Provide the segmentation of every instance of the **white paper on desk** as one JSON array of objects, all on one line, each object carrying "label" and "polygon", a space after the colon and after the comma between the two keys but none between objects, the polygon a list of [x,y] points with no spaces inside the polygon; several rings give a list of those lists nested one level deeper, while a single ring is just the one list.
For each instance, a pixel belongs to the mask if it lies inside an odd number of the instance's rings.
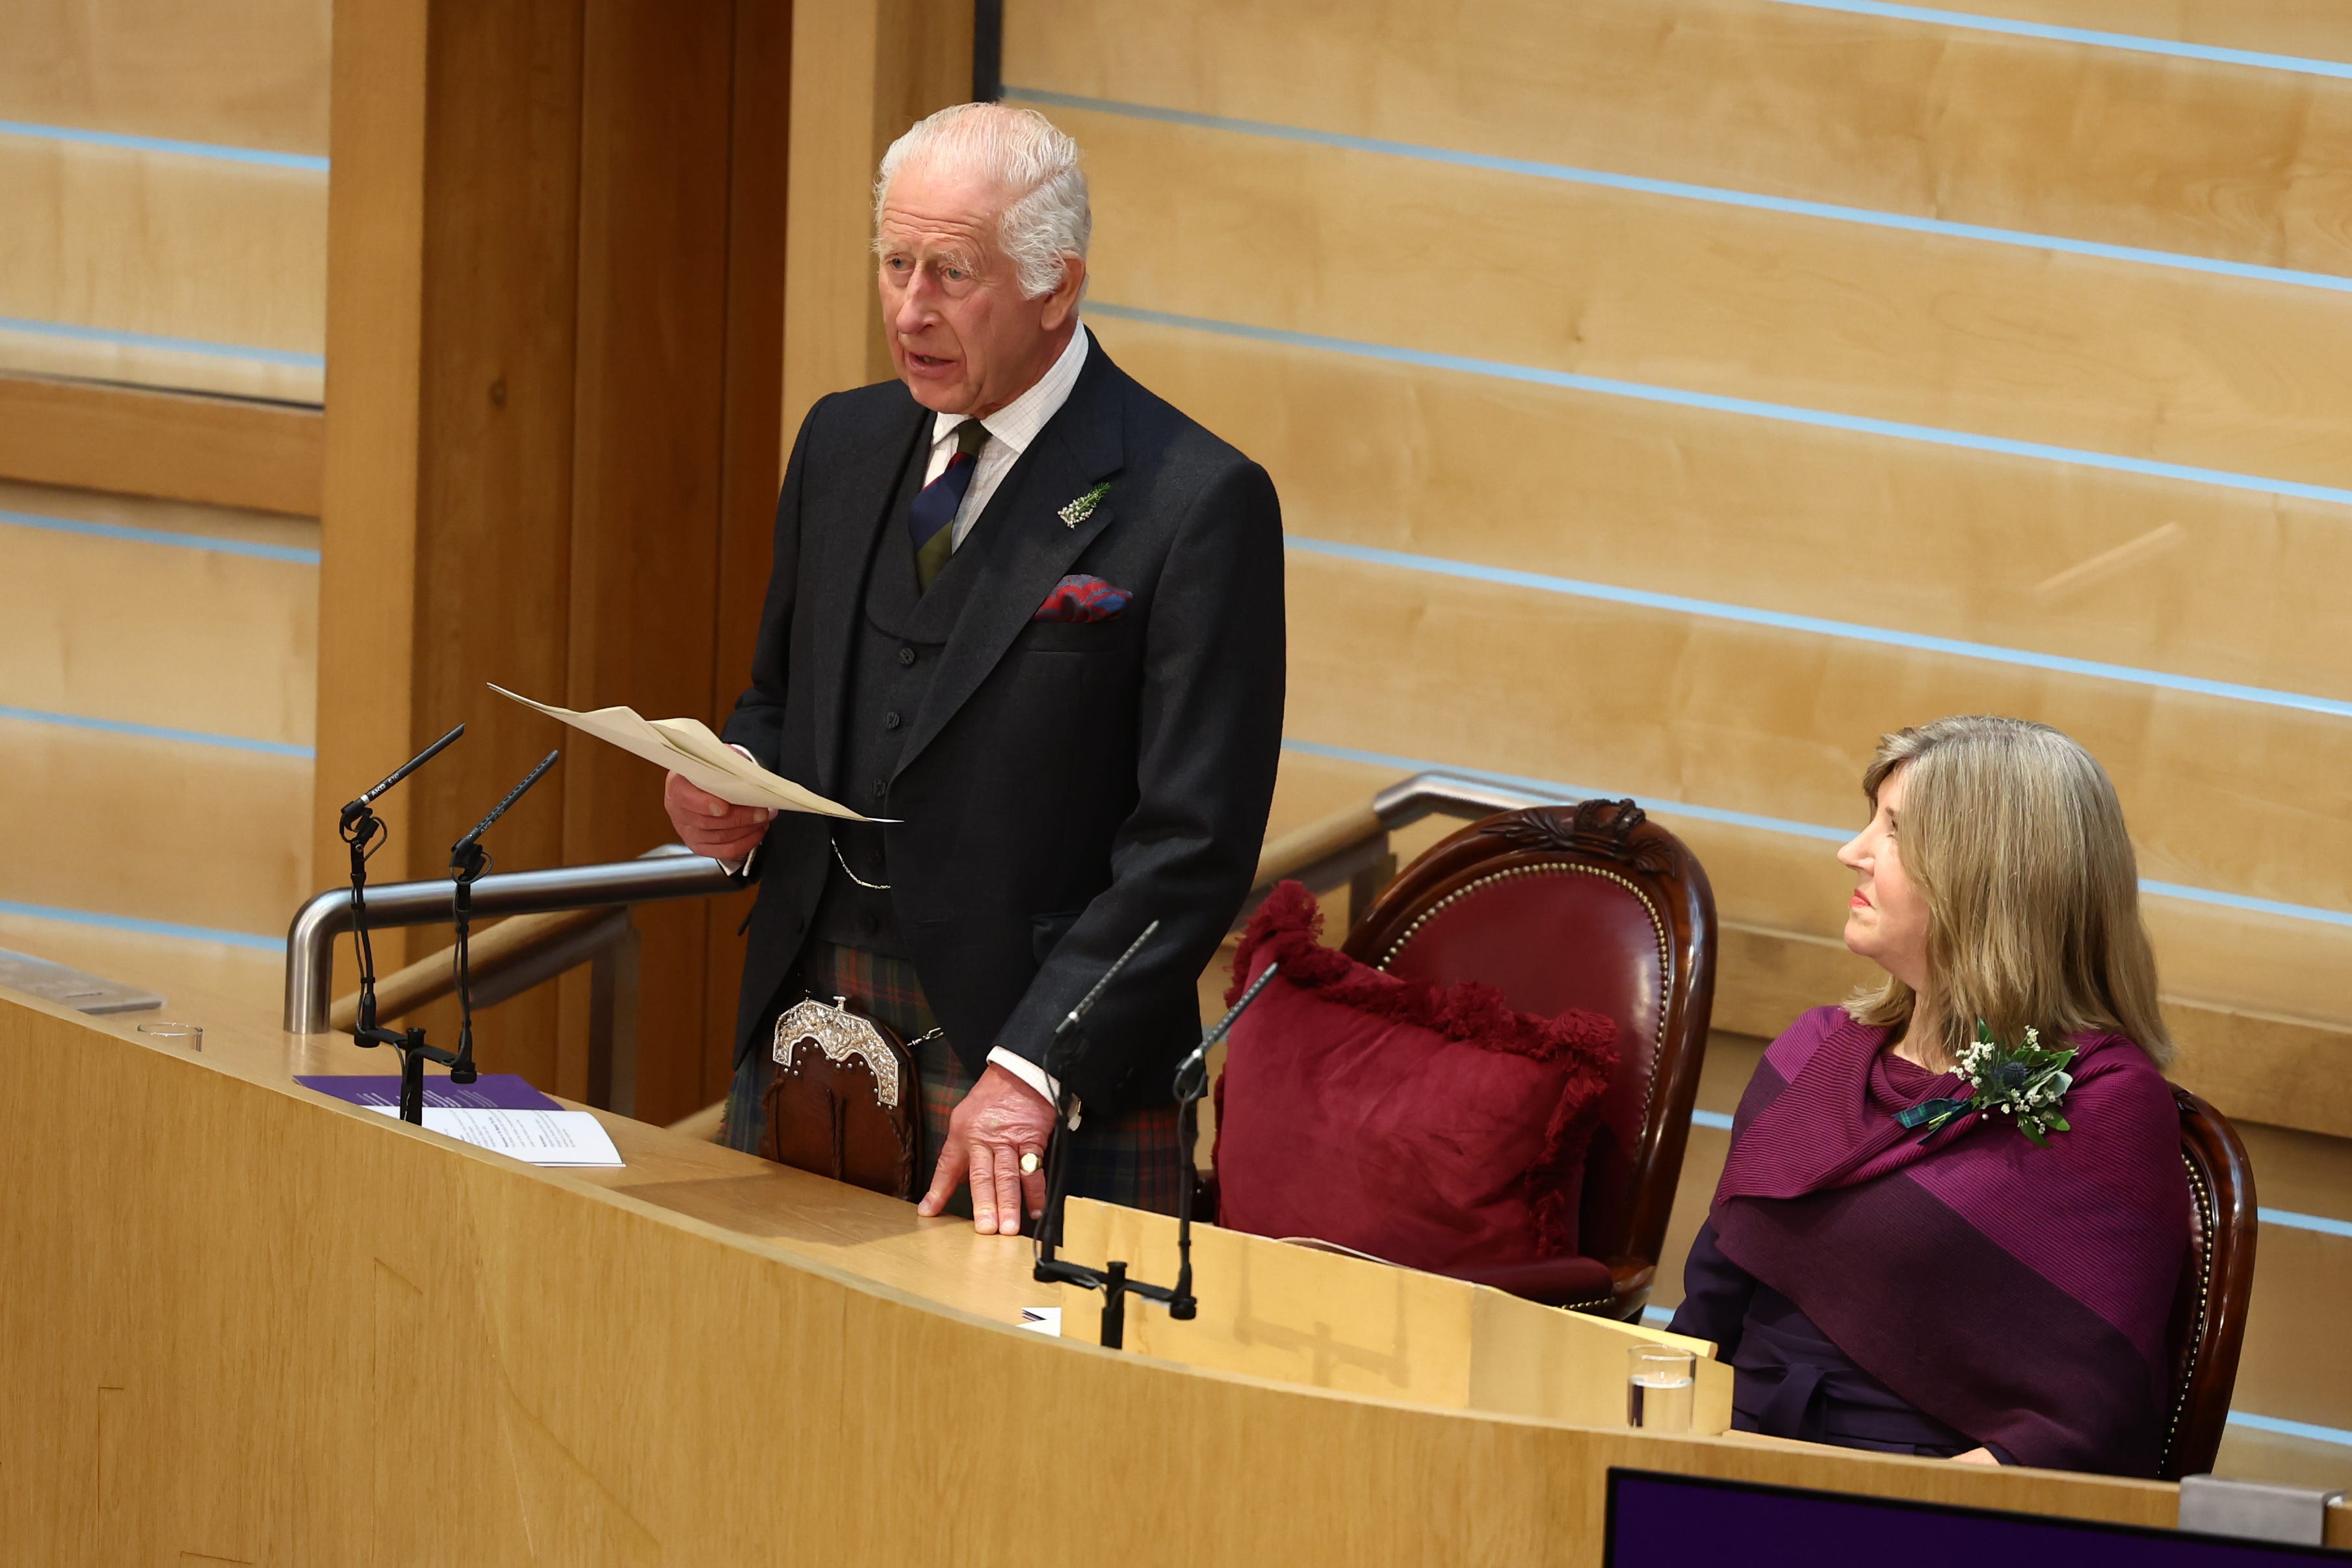
[{"label": "white paper on desk", "polygon": [[1063,1308],[1058,1307],[1022,1308],[1019,1328],[1050,1337],[1061,1337]]},{"label": "white paper on desk", "polygon": [[627,707],[613,707],[583,713],[535,701],[491,684],[491,690],[685,777],[698,787],[732,804],[826,816],[852,821],[870,820],[770,771],[725,744],[707,725],[690,718],[648,721]]},{"label": "white paper on desk", "polygon": [[[572,1110],[493,1110],[426,1106],[423,1111],[423,1127],[461,1142],[541,1166],[619,1168],[625,1163],[605,1129],[590,1112]],[[397,1106],[372,1105],[366,1108],[396,1118]]]}]

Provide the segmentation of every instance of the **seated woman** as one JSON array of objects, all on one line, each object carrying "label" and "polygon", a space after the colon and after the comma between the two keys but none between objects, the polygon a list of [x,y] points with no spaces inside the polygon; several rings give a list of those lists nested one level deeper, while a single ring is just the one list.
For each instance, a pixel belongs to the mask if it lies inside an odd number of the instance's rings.
[{"label": "seated woman", "polygon": [[[1688,1260],[1674,1331],[1714,1341],[1735,1367],[1734,1427],[1858,1448],[2140,1476],[2157,1473],[2168,1409],[2168,1319],[2189,1247],[2189,1194],[2179,1152],[2179,1116],[2158,1068],[2169,1058],[2152,956],[2138,910],[2135,861],[2112,784],[2087,752],[2055,730],[2014,720],[1959,716],[1885,737],[1863,780],[1873,820],[1838,856],[1857,876],[1844,941],[1887,974],[1844,1005],[1808,1012],[1769,1048],[1738,1110],[1726,1171]],[[1979,1026],[2007,1050],[2035,1028],[2042,1048],[2074,1047],[2065,1079],[1969,1060]],[[1978,1110],[1967,1064],[1998,1093],[2036,1083],[2058,1098]]]}]

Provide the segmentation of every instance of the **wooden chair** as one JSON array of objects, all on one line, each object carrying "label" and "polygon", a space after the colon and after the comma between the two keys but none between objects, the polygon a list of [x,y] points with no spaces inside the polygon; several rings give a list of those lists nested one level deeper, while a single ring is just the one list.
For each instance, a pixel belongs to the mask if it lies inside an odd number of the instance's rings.
[{"label": "wooden chair", "polygon": [[1673,834],[1647,819],[1634,801],[1594,799],[1571,806],[1538,806],[1489,816],[1448,837],[1400,873],[1356,925],[1344,946],[1358,960],[1401,975],[1444,984],[1476,979],[1497,985],[1517,1009],[1545,1016],[1582,1007],[1615,1019],[1620,1062],[1605,1096],[1585,1175],[1575,1269],[1532,1267],[1474,1278],[1534,1299],[1623,1319],[1637,1318],[1648,1299],[1675,1192],[1711,1016],[1717,939],[1712,891],[1702,867]]},{"label": "wooden chair", "polygon": [[2258,1226],[2256,1190],[2246,1150],[2228,1120],[2198,1096],[2176,1086],[2172,1091],[2180,1117],[2182,1159],[2191,1187],[2191,1252],[2176,1300],[2169,1337],[2173,1359],[2172,1399],[2159,1476],[2165,1480],[2210,1472],[2223,1436],[2241,1353],[2254,1267]]}]

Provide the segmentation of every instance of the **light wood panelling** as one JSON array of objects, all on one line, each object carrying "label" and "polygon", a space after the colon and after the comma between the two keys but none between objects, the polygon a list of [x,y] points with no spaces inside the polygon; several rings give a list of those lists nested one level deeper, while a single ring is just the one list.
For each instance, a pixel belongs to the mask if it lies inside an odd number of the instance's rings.
[{"label": "light wood panelling", "polygon": [[0,719],[0,896],[39,905],[280,936],[298,901],[312,890],[299,825],[308,821],[311,802],[309,762],[223,748],[100,733],[45,723]]},{"label": "light wood panelling", "polygon": [[2336,719],[1898,648],[1876,647],[1291,552],[1291,734],[1307,739],[1835,826],[1855,816],[1854,784],[1880,732],[1957,711],[2007,711],[2056,725],[2086,745],[2118,783],[2147,878],[2337,910],[2352,910],[2351,728]]},{"label": "light wood panelling", "polygon": [[[781,198],[791,14],[782,6],[725,6],[682,22],[671,9],[631,0],[490,7],[350,0],[337,15],[336,291],[336,435],[331,449],[324,602],[365,597],[364,612],[329,619],[321,652],[320,799],[341,799],[459,720],[470,725],[466,744],[398,794],[394,875],[438,875],[450,843],[552,746],[566,762],[496,830],[494,847],[506,868],[627,858],[670,838],[656,769],[572,737],[489,692],[487,682],[585,707],[624,701],[648,711],[718,716],[719,613],[745,615],[728,638],[751,636],[776,480],[783,212]],[[645,910],[639,1109],[664,1121],[707,1104],[719,975],[740,949],[711,961],[704,906],[689,903]],[[575,1094],[586,1089],[586,980],[577,975],[500,1008],[495,1048],[503,1066]],[[424,1020],[445,1033],[453,1017],[442,1005]],[[316,841],[341,864],[324,819]]]},{"label": "light wood panelling", "polygon": [[[1450,1407],[1549,1416],[1591,1426],[1615,1426],[1623,1419],[1622,1383],[1628,1348],[1642,1342],[1675,1344],[1699,1356],[1691,1431],[1719,1436],[1731,1425],[1732,1376],[1710,1342],[1557,1309],[1459,1280],[1202,1225],[1193,1234],[1190,1259],[1197,1280],[1213,1282],[1196,1317],[1179,1322],[1158,1306],[1129,1296],[1123,1320],[1125,1347],[1138,1355],[1293,1383]],[[1075,1197],[1066,1207],[1064,1257],[1098,1269],[1120,1258],[1138,1280],[1172,1281],[1181,1268],[1177,1221],[1167,1215]],[[1100,1321],[1101,1295],[1066,1284],[1059,1291],[1066,1333],[1085,1336]]]},{"label": "light wood panelling", "polygon": [[908,0],[840,0],[833,4],[795,5],[790,148],[790,193],[782,434],[786,451],[809,407],[824,394],[888,378],[893,373],[882,331],[871,246],[874,172],[890,142],[929,112],[968,99],[971,84],[971,8]]},{"label": "light wood panelling", "polygon": [[2315,484],[2352,483],[2352,463],[2336,434],[2352,401],[2334,366],[2352,352],[2352,296],[1816,221],[1066,110],[1055,117],[1087,149],[1096,207],[1094,290],[1105,301],[1680,389]]},{"label": "light wood panelling", "polygon": [[[181,1018],[184,1008],[203,1014],[205,998],[219,997],[258,1017],[271,1015],[281,1004],[283,977],[283,952],[228,943],[146,934],[64,920],[0,913],[0,946],[68,965],[96,975],[149,990],[166,998],[163,1009],[144,1016]],[[203,1022],[201,1016],[184,1021]]]},{"label": "light wood panelling", "polygon": [[[658,0],[591,0],[583,51],[580,289],[564,701],[583,710],[621,702],[656,715],[704,714],[714,688],[715,630],[708,615],[678,612],[714,605],[718,583],[726,414],[732,9],[721,5],[683,12]],[[639,909],[643,973],[654,976],[665,1049],[642,1054],[636,1104],[664,1122],[705,1102],[702,1039],[732,1025],[705,1016],[709,908],[699,900]],[[626,859],[675,837],[661,803],[661,777],[636,757],[567,735],[562,853],[573,863]],[[556,1080],[585,1092],[588,975],[577,971],[562,984],[564,1060]],[[761,314],[745,328],[763,334],[775,318]]]},{"label": "light wood panelling", "polygon": [[331,0],[34,0],[0,8],[0,119],[299,153],[327,153]]},{"label": "light wood panelling", "polygon": [[[383,288],[418,289],[410,313],[373,315],[359,309],[371,285],[354,286],[352,318],[335,341],[366,362],[365,412],[339,407],[336,427],[352,439],[331,449],[328,564],[331,603],[392,579],[401,591],[374,605],[388,624],[337,618],[322,646],[321,798],[341,798],[457,721],[470,725],[466,744],[397,795],[393,875],[439,875],[450,843],[556,742],[555,728],[488,692],[490,679],[520,690],[563,690],[575,367],[581,11],[552,2],[521,9],[435,6],[429,26],[408,7],[343,7],[338,18],[338,61],[351,39],[360,83],[337,94],[339,222]],[[584,1027],[567,1053],[556,991],[542,987],[494,1010],[481,1032],[484,1059],[551,1087],[567,1058],[584,1061]],[[492,846],[507,868],[561,863],[565,769],[561,769],[501,823]],[[391,67],[357,34],[419,23],[413,71]],[[385,458],[414,465],[387,493],[373,469]],[[417,1020],[444,1037],[454,1029],[455,1009],[444,1005]],[[323,817],[318,830],[336,870],[342,857]],[[336,479],[352,475],[355,491],[339,507]],[[354,700],[385,704],[373,714],[349,710]]]},{"label": "light wood panelling", "polygon": [[[317,652],[321,703],[317,729],[316,797],[332,803],[353,797],[455,721],[420,735],[439,714],[415,714],[418,517],[421,457],[425,145],[426,11],[412,5],[346,3],[335,28],[332,160],[335,172],[330,232],[329,342],[333,348],[327,390],[338,411],[324,450],[320,600],[330,607]],[[394,833],[383,879],[407,877],[413,787],[389,794],[376,808]],[[343,850],[331,822],[313,819],[314,863],[324,876],[341,868]],[[376,950],[379,963],[397,968],[407,957],[405,934],[390,931]],[[484,503],[501,511],[512,507],[512,493],[486,486]],[[540,601],[518,600],[509,614],[530,615]]]},{"label": "light wood panelling", "polygon": [[[0,135],[0,188],[9,191],[5,240],[0,240],[0,316],[197,341],[224,348],[317,355],[324,347],[327,181],[320,174],[156,153]],[[12,330],[0,343],[0,362],[16,368],[154,382],[181,388],[316,403],[320,395],[320,369],[237,355],[89,342]]]},{"label": "light wood panelling", "polygon": [[0,478],[313,517],[320,510],[324,421],[317,411],[129,389],[85,386],[0,375]]},{"label": "light wood panelling", "polygon": [[193,540],[260,535],[282,548],[316,550],[316,525],[237,513],[210,513],[203,531],[180,530],[177,519],[202,509],[0,484],[0,685],[10,706],[294,744],[309,744],[315,718],[316,565],[148,541],[95,537],[10,518],[72,520],[73,512],[109,514],[103,520]]},{"label": "light wood panelling", "polygon": [[2352,576],[2352,508],[1779,424],[1113,319],[1093,327],[1122,367],[1265,464],[1281,489],[1286,530],[1298,535],[2302,693],[2352,699],[2352,614],[2337,586]]},{"label": "light wood panelling", "polygon": [[[780,1189],[747,1158],[648,1128],[610,1121],[635,1171],[539,1172],[291,1090],[282,1075],[305,1058],[274,1036],[198,1058],[138,1047],[117,1031],[14,1001],[0,1006],[0,1178],[57,1198],[26,1209],[6,1234],[6,1272],[34,1287],[0,1297],[0,1333],[41,1352],[0,1363],[18,1439],[0,1474],[0,1516],[40,1562],[117,1562],[186,1550],[246,1561],[611,1562],[1036,1563],[1035,1519],[1003,1500],[1059,1496],[1069,1540],[1122,1539],[1139,1563],[1597,1563],[1606,1471],[1612,1463],[2168,1526],[2177,1494],[2164,1485],[1590,1428],[1328,1394],[1045,1341],[851,1270],[910,1247],[839,1245],[887,1239],[877,1199],[775,1203],[770,1226],[835,1245],[825,1258],[694,1215],[752,1186]],[[958,1268],[1021,1280],[1027,1250],[942,1221],[916,1226],[943,1256],[917,1270],[934,1297],[981,1302]],[[1067,1448],[991,1436],[1033,1408],[1105,1412],[1073,1488]],[[55,1103],[174,1106],[173,1117],[91,1124],[41,1113]],[[844,1509],[881,1472],[909,1474],[920,1508]],[[813,1445],[783,1411],[839,1412],[831,1441]],[[940,1432],[984,1434],[979,1447],[940,1447]],[[1214,1495],[1219,1507],[1167,1509],[1166,1499]],[[289,1190],[300,1202],[253,1203],[254,1192]],[[2330,1517],[2331,1537],[2352,1541],[2352,1518]],[[866,1396],[920,1385],[922,1398]]]},{"label": "light wood panelling", "polygon": [[[1343,26],[1329,9],[1265,0],[1213,0],[1176,8],[1139,0],[1013,0],[1006,23],[1005,80],[1025,87],[2024,231],[2275,266],[2352,275],[2352,237],[2339,217],[2352,191],[2352,83],[1748,0],[1510,0],[1469,10],[1398,0],[1352,6]],[[2343,12],[2326,1],[2150,6],[2137,0],[1985,0],[1966,9],[2152,35],[2190,29],[2200,40],[2347,58]]]},{"label": "light wood panelling", "polygon": [[2330,0],[2173,0],[2153,6],[2141,0],[1943,0],[1937,9],[2000,19],[2075,28],[2213,47],[2306,57],[2320,60],[2352,62],[2352,18]]}]

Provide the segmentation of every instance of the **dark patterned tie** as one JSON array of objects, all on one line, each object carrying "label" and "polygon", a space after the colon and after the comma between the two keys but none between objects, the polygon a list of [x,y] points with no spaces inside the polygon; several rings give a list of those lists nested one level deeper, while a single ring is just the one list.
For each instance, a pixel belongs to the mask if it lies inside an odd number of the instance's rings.
[{"label": "dark patterned tie", "polygon": [[919,587],[926,592],[954,552],[952,522],[968,491],[977,466],[977,456],[990,436],[979,419],[966,419],[953,429],[956,449],[944,470],[923,489],[911,505],[908,531],[914,547]]}]

